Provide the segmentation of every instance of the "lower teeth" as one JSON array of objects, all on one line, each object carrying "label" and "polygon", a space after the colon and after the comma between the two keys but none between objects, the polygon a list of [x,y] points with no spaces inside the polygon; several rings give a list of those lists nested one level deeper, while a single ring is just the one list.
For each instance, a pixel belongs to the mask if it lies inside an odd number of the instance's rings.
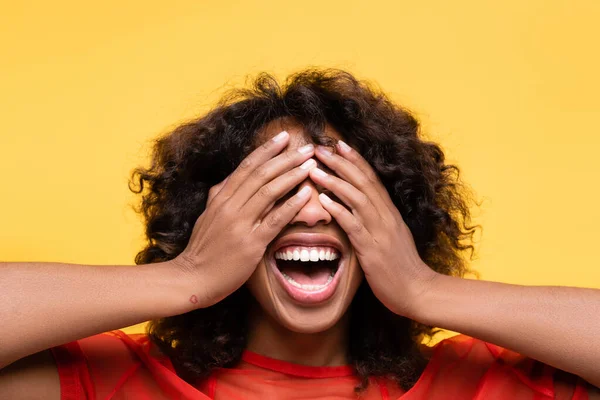
[{"label": "lower teeth", "polygon": [[324,284],[316,285],[305,284],[301,284],[297,282],[291,277],[286,274],[282,271],[281,272],[282,274],[287,281],[293,286],[300,288],[304,290],[312,291],[317,290],[324,288],[329,285],[332,281],[335,273],[332,271],[326,282]]}]

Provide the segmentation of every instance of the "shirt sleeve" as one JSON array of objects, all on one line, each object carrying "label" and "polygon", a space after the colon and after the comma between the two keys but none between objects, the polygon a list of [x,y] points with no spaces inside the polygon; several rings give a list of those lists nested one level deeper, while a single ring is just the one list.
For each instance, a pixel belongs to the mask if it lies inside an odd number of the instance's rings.
[{"label": "shirt sleeve", "polygon": [[438,383],[437,387],[433,385],[432,390],[438,389],[447,393],[453,393],[456,398],[496,400],[510,399],[515,400],[588,400],[585,380],[556,369],[546,364],[501,347],[463,335],[440,342],[431,361],[438,366],[430,380]]},{"label": "shirt sleeve", "polygon": [[95,400],[93,384],[85,358],[78,342],[74,341],[60,346],[54,347],[50,349],[56,362],[60,383],[61,400]]},{"label": "shirt sleeve", "polygon": [[511,366],[512,371],[519,379],[519,380],[539,393],[544,393],[550,398],[557,400],[588,400],[587,387],[587,383],[582,379],[572,374],[562,371],[536,360],[524,356],[509,350],[498,347],[489,343],[485,343],[489,350],[495,356],[497,363],[504,364]]},{"label": "shirt sleeve", "polygon": [[150,354],[150,348],[147,336],[139,334],[127,335],[119,330],[115,330],[88,337],[56,347],[51,349],[57,365],[61,388],[61,400],[117,400],[134,398],[138,400],[208,400],[206,396],[196,388],[181,379],[172,369],[172,365],[164,359]]},{"label": "shirt sleeve", "polygon": [[61,400],[92,400],[110,398],[140,366],[140,361],[119,338],[109,332],[88,337],[59,346],[50,349],[55,359],[59,375],[61,390]]}]

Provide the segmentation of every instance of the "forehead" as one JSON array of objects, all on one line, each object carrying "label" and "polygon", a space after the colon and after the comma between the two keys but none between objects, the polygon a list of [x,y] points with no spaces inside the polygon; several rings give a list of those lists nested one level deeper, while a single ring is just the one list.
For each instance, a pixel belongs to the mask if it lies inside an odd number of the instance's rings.
[{"label": "forehead", "polygon": [[[260,145],[279,133],[284,130],[288,132],[290,136],[290,140],[288,146],[289,149],[297,148],[312,142],[309,134],[305,132],[304,128],[299,124],[293,120],[288,118],[283,118],[269,122],[263,127],[256,138],[256,145]],[[324,134],[336,140],[344,140],[341,134],[329,125],[326,125]]]}]

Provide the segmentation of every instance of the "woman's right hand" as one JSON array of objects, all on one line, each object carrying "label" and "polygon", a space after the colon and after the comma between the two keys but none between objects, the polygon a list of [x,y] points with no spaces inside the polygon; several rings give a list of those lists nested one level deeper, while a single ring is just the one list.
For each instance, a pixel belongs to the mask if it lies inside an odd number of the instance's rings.
[{"label": "woman's right hand", "polygon": [[277,200],[284,196],[308,177],[309,170],[316,165],[313,145],[308,145],[293,151],[284,151],[289,141],[289,134],[284,131],[255,150],[243,160],[235,171],[222,182],[210,189],[206,209],[196,221],[191,237],[184,251],[169,263],[184,273],[184,279],[188,279],[194,287],[194,293],[190,293],[190,302],[199,307],[208,307],[220,301],[243,285],[255,270],[269,243],[276,237],[301,209],[310,197],[310,188],[306,187],[280,205],[274,206]]}]

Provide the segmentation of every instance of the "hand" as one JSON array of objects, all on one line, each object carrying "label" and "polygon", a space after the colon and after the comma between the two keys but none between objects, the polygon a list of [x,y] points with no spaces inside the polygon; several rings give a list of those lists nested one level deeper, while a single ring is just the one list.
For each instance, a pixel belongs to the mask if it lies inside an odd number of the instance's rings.
[{"label": "hand", "polygon": [[310,190],[302,190],[276,207],[275,202],[308,177],[309,169],[317,164],[311,157],[315,151],[311,145],[297,150],[281,152],[288,144],[289,134],[284,132],[262,145],[243,160],[235,171],[222,182],[210,189],[206,209],[196,221],[191,237],[184,251],[171,262],[179,270],[185,271],[185,279],[191,280],[195,293],[189,300],[199,307],[207,307],[220,301],[243,285],[251,275],[265,252],[267,246],[300,210],[310,197]]},{"label": "hand", "polygon": [[355,251],[366,278],[376,297],[388,308],[395,313],[409,317],[413,315],[414,300],[422,293],[428,283],[435,277],[436,273],[425,264],[418,254],[412,234],[389,196],[387,191],[368,162],[357,152],[341,141],[337,145],[339,155],[333,154],[324,147],[319,147],[316,152],[316,157],[340,177],[324,173],[321,169],[315,168],[310,171],[310,177],[314,182],[328,190],[349,207],[351,211],[321,192],[319,198],[323,206],[335,219],[348,236]]}]

